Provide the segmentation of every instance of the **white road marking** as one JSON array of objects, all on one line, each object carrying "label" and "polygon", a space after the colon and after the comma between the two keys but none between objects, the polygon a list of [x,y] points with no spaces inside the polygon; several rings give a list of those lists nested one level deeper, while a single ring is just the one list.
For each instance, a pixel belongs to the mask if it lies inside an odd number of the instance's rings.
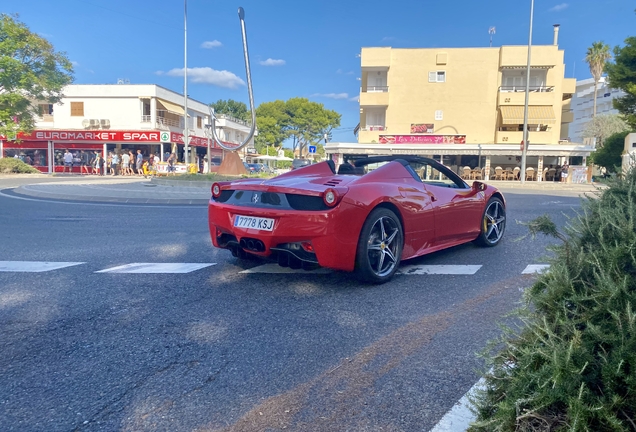
[{"label": "white road marking", "polygon": [[44,272],[77,265],[84,264],[84,262],[48,262],[26,261],[0,261],[0,272]]},{"label": "white road marking", "polygon": [[426,274],[433,275],[471,275],[476,273],[482,266],[480,265],[407,265],[399,268],[397,272],[398,274],[411,275],[422,275]]},{"label": "white road marking", "polygon": [[477,390],[481,388],[485,385],[485,379],[481,378],[453,407],[450,411],[448,411],[430,432],[461,432],[466,431],[470,423],[475,420],[475,416],[470,409],[469,395],[471,395]]},{"label": "white road marking", "polygon": [[313,270],[293,269],[286,267],[281,267],[275,263],[269,263],[239,272],[242,274],[258,273],[279,274],[328,274],[332,272],[332,270],[324,268],[318,268]]},{"label": "white road marking", "polygon": [[550,265],[548,264],[531,264],[533,265],[529,265],[523,270],[522,274],[526,274],[543,273],[547,271],[550,267]]},{"label": "white road marking", "polygon": [[187,273],[207,267],[215,265],[217,263],[133,263],[109,268],[94,272],[97,273],[123,273],[146,274]]}]

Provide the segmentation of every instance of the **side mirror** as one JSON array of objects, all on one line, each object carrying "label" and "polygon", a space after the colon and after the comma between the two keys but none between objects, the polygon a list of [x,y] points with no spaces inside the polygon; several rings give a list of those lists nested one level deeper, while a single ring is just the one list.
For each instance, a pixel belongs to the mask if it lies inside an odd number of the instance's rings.
[{"label": "side mirror", "polygon": [[487,187],[488,186],[484,183],[478,181],[474,181],[472,185],[472,189],[476,191],[484,191]]}]

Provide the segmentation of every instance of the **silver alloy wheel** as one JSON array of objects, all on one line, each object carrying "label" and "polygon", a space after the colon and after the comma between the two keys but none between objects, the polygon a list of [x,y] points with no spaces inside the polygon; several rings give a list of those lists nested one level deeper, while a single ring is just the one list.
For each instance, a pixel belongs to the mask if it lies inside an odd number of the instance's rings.
[{"label": "silver alloy wheel", "polygon": [[499,242],[504,233],[506,220],[505,210],[502,203],[498,200],[492,200],[489,204],[484,214],[483,229],[484,227],[484,237],[487,242],[491,244],[495,244]]},{"label": "silver alloy wheel", "polygon": [[400,228],[392,218],[386,216],[382,216],[372,225],[367,242],[367,255],[371,269],[376,276],[383,277],[390,274],[399,263],[398,260],[400,244],[399,235]]}]

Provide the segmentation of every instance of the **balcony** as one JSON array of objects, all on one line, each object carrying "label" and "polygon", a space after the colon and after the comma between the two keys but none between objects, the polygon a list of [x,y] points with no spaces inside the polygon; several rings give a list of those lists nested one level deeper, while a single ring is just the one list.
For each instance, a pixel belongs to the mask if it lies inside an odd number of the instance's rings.
[{"label": "balcony", "polygon": [[563,110],[562,113],[561,123],[572,123],[574,120],[574,111],[572,110]]},{"label": "balcony", "polygon": [[[495,143],[499,144],[520,144],[523,139],[523,131],[496,131]],[[553,137],[553,133],[550,129],[545,131],[529,131],[528,136],[529,143],[544,144],[550,144]]]},{"label": "balcony", "polygon": [[[525,105],[525,86],[502,86],[499,87],[498,100],[498,105]],[[553,105],[555,101],[554,86],[530,86],[529,101],[529,105]]]},{"label": "balcony", "polygon": [[387,127],[383,125],[368,125],[366,126],[361,128],[360,130],[363,131],[386,131],[387,129]]},{"label": "balcony", "polygon": [[[388,106],[389,102],[389,98],[388,87],[384,86],[366,86],[367,91],[361,88],[360,101],[360,106]],[[371,91],[368,89],[375,89]]]}]

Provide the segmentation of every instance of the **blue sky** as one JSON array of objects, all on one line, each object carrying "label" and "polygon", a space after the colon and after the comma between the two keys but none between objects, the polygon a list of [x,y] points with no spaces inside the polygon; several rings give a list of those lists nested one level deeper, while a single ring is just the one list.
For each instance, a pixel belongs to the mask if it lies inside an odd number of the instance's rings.
[{"label": "blue sky", "polygon": [[[192,98],[208,103],[221,99],[233,99],[248,103],[240,28],[237,12],[239,6],[244,7],[256,105],[273,100],[306,97],[342,114],[341,127],[333,133],[333,141],[354,141],[353,129],[359,121],[357,98],[359,91],[360,61],[358,57],[361,47],[391,46],[396,48],[457,47],[483,47],[489,45],[488,27],[497,27],[492,46],[528,44],[530,0],[455,0],[436,2],[408,0],[377,1],[323,0],[319,1],[259,0],[228,1],[206,0],[188,0],[188,92]],[[75,82],[79,84],[116,83],[118,79],[126,79],[135,84],[156,84],[183,93],[184,0],[0,0],[0,12],[15,14],[34,31],[47,38],[57,50],[66,52],[75,65]],[[627,0],[535,0],[533,44],[552,44],[553,24],[560,23],[559,47],[565,51],[566,77],[587,78],[591,76],[584,60],[586,50],[594,41],[601,40],[613,47],[621,44],[629,36],[636,36],[636,2]]]}]

